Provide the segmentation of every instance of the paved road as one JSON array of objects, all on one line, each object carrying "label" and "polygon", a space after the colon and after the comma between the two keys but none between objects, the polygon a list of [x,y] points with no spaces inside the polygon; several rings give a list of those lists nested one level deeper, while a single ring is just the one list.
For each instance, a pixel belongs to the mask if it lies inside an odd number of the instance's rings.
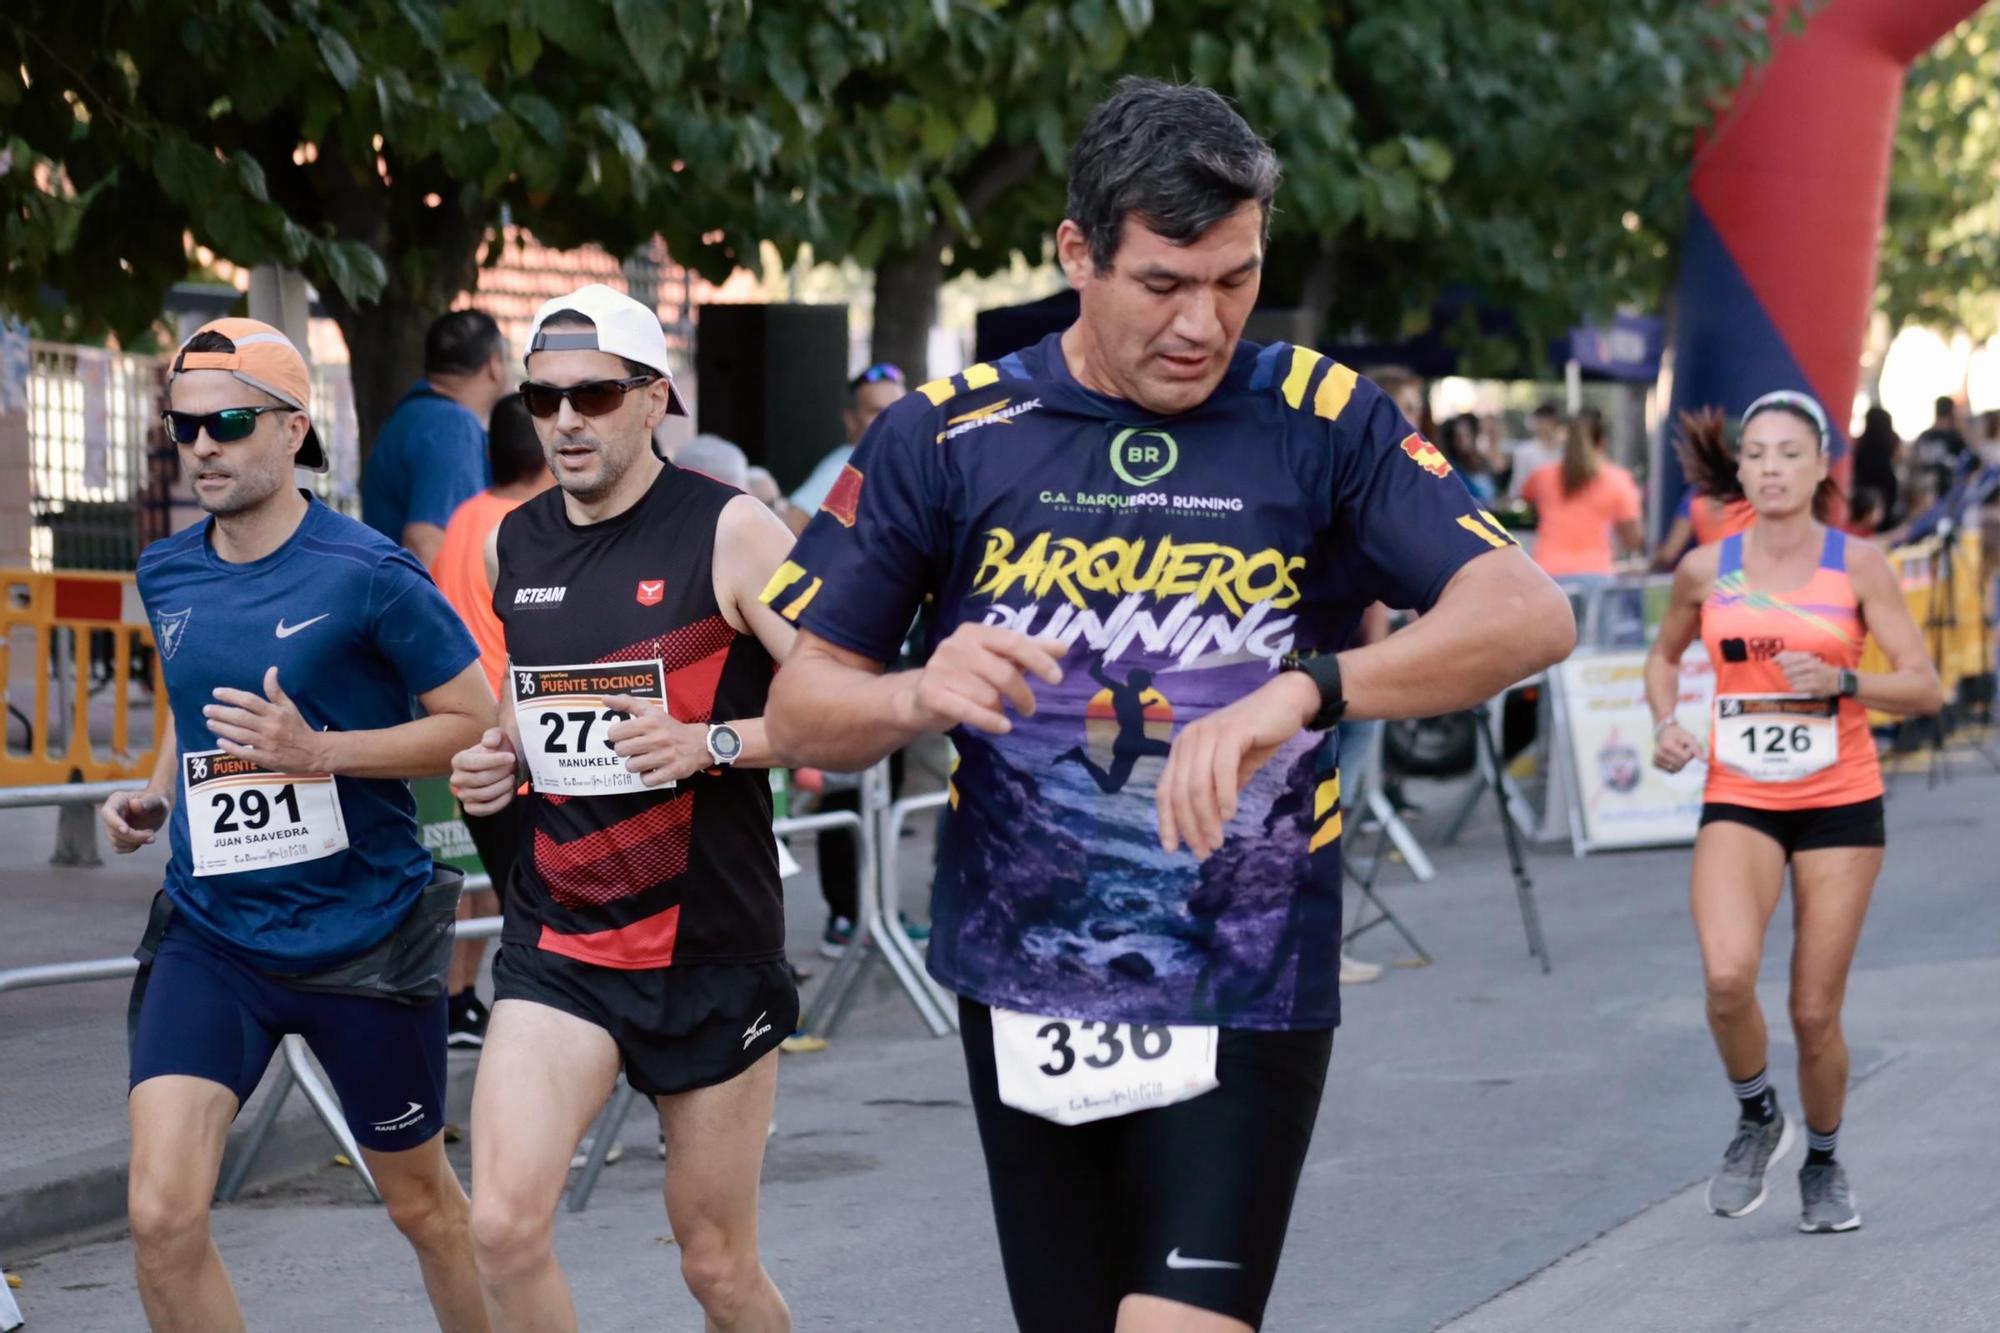
[{"label": "paved road", "polygon": [[[1890,799],[1891,861],[1857,962],[1848,1011],[1857,1085],[1843,1142],[1869,1225],[1852,1237],[1798,1236],[1795,1188],[1783,1170],[1763,1211],[1734,1223],[1705,1215],[1696,1189],[1727,1141],[1734,1114],[1702,1022],[1697,961],[1685,915],[1686,853],[1643,853],[1578,862],[1546,849],[1532,860],[1557,969],[1545,979],[1527,961],[1495,827],[1475,825],[1465,846],[1441,852],[1438,883],[1395,886],[1392,899],[1440,961],[1353,991],[1267,1326],[1279,1330],[1798,1330],[1939,1330],[1999,1328],[2000,1150],[1991,1131],[2000,1075],[1993,1009],[2000,992],[2000,911],[1991,823],[2000,777],[1965,763],[1935,792],[1906,777]],[[1010,1328],[955,1046],[921,1038],[906,1005],[880,982],[827,1053],[786,1059],[764,1195],[765,1251],[802,1329],[1004,1330]],[[348,1173],[331,1169],[218,1214],[217,1232],[254,1328],[402,1330],[429,1327],[412,1261]],[[562,1217],[557,1238],[589,1330],[699,1327],[675,1275],[650,1127],[633,1116],[626,1159],[608,1171],[588,1214]],[[138,1328],[127,1243],[116,1237],[17,1261],[34,1327],[69,1331]],[[1780,1020],[1772,1060],[1791,1104],[1792,1053]],[[809,887],[792,895],[795,940],[817,924]],[[1774,1018],[1784,1012],[1782,973],[1769,967],[1763,995]],[[1784,958],[1790,942],[1783,920],[1772,931],[1771,958]],[[1391,957],[1391,941],[1378,932],[1373,956]]]}]

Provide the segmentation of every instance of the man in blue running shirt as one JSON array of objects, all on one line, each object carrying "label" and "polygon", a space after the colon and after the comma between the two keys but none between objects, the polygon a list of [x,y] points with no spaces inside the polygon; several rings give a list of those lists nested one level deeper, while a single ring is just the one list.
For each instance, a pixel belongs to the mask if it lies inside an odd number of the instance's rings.
[{"label": "man in blue running shirt", "polygon": [[129,1103],[132,1138],[129,1205],[141,1300],[154,1329],[241,1330],[245,1321],[209,1230],[209,1210],[231,1123],[285,1035],[302,1034],[324,1067],[392,1220],[413,1245],[439,1326],[449,1333],[487,1329],[470,1246],[468,1201],[443,1153],[446,973],[459,874],[436,871],[419,839],[408,777],[447,772],[451,754],[476,740],[496,708],[471,635],[410,553],[294,487],[293,466],[325,469],[325,451],[309,419],[305,361],[280,331],[252,319],[221,319],[196,332],[172,363],[166,420],[206,521],[146,548],[136,576],[161,658],[171,716],[150,784],[107,800],[101,817],[116,851],[133,852],[167,827],[172,853],[140,957],[150,960],[136,988]]},{"label": "man in blue running shirt", "polygon": [[[1266,144],[1212,91],[1128,79],[1093,113],[1073,151],[1057,256],[1081,303],[1078,322],[1035,346],[920,387],[875,423],[766,594],[801,630],[765,714],[779,756],[793,763],[856,770],[927,732],[950,731],[959,754],[934,896],[929,968],[960,1000],[961,1031],[1014,1313],[1024,1330],[1236,1330],[1260,1325],[1324,1085],[1339,1008],[1340,909],[1338,719],[1422,717],[1474,705],[1569,653],[1575,636],[1567,603],[1380,388],[1308,348],[1239,340],[1255,300],[1279,166]],[[923,670],[883,674],[913,611],[932,600],[932,654]],[[1365,608],[1378,601],[1424,612],[1409,629],[1346,652]]]}]

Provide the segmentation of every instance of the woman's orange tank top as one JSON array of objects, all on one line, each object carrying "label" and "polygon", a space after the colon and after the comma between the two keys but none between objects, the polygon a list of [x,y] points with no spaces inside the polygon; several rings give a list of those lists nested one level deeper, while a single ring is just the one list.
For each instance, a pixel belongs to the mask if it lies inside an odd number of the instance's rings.
[{"label": "woman's orange tank top", "polygon": [[[1795,693],[1776,659],[1783,651],[1807,651],[1839,668],[1858,668],[1866,641],[1866,628],[1846,567],[1846,534],[1828,527],[1818,567],[1802,587],[1780,594],[1750,589],[1743,566],[1743,534],[1730,535],[1722,541],[1716,581],[1702,608],[1702,638],[1715,669],[1719,727],[1723,700],[1729,696],[1784,695]],[[1717,730],[1711,729],[1706,801],[1785,810],[1845,805],[1881,796],[1884,788],[1865,709],[1855,698],[1837,700],[1837,758],[1829,767],[1793,781],[1761,781],[1716,758]]]}]

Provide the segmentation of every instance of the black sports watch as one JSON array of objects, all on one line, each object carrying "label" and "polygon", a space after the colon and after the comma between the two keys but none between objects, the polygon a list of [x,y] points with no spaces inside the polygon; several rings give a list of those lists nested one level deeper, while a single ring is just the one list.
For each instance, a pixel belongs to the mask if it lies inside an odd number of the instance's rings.
[{"label": "black sports watch", "polygon": [[707,748],[715,763],[720,766],[732,765],[742,754],[743,744],[740,734],[725,722],[710,725],[707,735]]},{"label": "black sports watch", "polygon": [[1838,680],[1837,691],[1840,697],[1851,698],[1858,696],[1859,683],[1858,673],[1851,669],[1840,669],[1838,673]]},{"label": "black sports watch", "polygon": [[1336,655],[1332,653],[1304,656],[1294,653],[1281,658],[1281,670],[1302,672],[1312,680],[1319,692],[1320,709],[1307,724],[1308,730],[1329,731],[1339,724],[1347,708],[1343,692],[1341,674]]}]

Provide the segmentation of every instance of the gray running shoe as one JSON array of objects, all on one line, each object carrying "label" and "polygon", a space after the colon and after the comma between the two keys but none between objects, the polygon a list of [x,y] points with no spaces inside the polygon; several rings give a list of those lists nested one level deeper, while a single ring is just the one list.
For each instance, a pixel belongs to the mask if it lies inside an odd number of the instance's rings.
[{"label": "gray running shoe", "polygon": [[1800,1231],[1808,1233],[1842,1233],[1859,1229],[1861,1220],[1844,1168],[1837,1162],[1802,1166],[1799,1173],[1802,1208]]},{"label": "gray running shoe", "polygon": [[1754,1211],[1764,1202],[1767,1192],[1765,1178],[1768,1167],[1789,1152],[1796,1136],[1794,1124],[1781,1111],[1768,1125],[1740,1119],[1734,1137],[1726,1150],[1721,1171],[1711,1179],[1707,1192],[1707,1205],[1712,1212],[1727,1217],[1742,1217]]}]

